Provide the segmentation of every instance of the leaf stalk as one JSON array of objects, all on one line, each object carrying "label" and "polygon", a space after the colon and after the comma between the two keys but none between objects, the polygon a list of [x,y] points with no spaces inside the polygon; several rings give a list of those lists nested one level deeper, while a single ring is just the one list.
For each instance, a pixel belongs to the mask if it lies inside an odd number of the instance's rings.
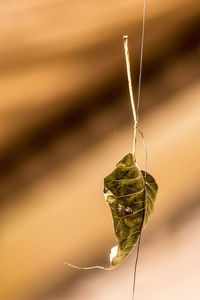
[{"label": "leaf stalk", "polygon": [[130,60],[129,56],[128,39],[128,35],[124,35],[123,37],[123,41],[125,54],[126,65],[128,82],[130,98],[132,110],[134,121],[134,127],[133,144],[133,155],[135,159],[136,147],[136,140],[137,128],[137,124],[138,124],[136,111],[134,98],[133,93],[132,81],[131,77]]}]

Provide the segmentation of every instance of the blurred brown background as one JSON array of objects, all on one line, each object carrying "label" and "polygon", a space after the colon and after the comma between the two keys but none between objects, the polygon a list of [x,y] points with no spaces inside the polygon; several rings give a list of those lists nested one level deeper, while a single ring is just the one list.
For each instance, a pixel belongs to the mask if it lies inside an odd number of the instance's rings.
[{"label": "blurred brown background", "polygon": [[[135,250],[121,267],[111,272],[74,270],[64,266],[64,261],[85,266],[97,264],[107,265],[110,249],[115,243],[110,212],[103,197],[103,179],[132,147],[133,123],[129,99],[122,39],[123,34],[128,34],[131,58],[135,97],[137,96],[137,89],[142,23],[143,1],[118,0],[112,1],[72,0],[37,0],[5,1],[1,0],[0,5],[1,22],[0,31],[0,89],[1,93],[0,110],[0,203],[1,207],[0,230],[0,300],[111,300],[131,299]],[[137,276],[136,299],[166,300],[171,299],[200,300],[200,249],[199,152],[200,72],[199,63],[200,45],[199,41],[200,15],[199,1],[187,0],[166,1],[150,0],[147,4],[140,116],[140,128],[143,132],[148,149],[148,171],[153,174],[160,186],[156,204],[156,210],[143,234]],[[140,135],[137,144],[137,161],[142,169],[145,164],[145,155]]]}]

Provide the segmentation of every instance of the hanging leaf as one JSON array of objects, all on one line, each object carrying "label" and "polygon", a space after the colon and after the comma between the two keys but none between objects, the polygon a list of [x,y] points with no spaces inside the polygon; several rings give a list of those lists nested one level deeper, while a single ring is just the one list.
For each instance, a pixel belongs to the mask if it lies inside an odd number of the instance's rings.
[{"label": "hanging leaf", "polygon": [[130,152],[121,160],[117,164],[113,172],[104,178],[104,194],[107,202],[111,210],[113,220],[114,230],[117,242],[117,246],[112,248],[110,256],[110,268],[118,266],[130,253],[136,244],[139,237],[150,216],[154,209],[154,203],[156,196],[158,187],[153,177],[144,171],[141,171],[136,164],[133,156]]}]

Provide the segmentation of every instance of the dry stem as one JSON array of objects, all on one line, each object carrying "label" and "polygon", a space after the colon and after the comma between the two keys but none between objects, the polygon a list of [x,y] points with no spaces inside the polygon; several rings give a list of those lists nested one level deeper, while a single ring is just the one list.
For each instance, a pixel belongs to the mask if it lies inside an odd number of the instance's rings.
[{"label": "dry stem", "polygon": [[127,73],[129,89],[130,98],[133,115],[134,121],[134,128],[133,145],[133,155],[135,158],[136,146],[136,142],[137,124],[137,116],[135,106],[134,98],[133,94],[132,81],[131,77],[130,62],[129,56],[128,41],[128,36],[126,35],[124,36],[123,37],[124,45],[125,55],[126,63]]}]

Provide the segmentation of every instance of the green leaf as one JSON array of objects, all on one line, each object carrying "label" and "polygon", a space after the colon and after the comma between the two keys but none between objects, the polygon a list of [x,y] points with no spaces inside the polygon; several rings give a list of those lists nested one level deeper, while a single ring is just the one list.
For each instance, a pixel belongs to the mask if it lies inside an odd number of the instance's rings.
[{"label": "green leaf", "polygon": [[130,152],[121,160],[117,164],[113,172],[104,178],[104,194],[107,202],[111,210],[113,220],[114,230],[117,242],[117,247],[114,247],[111,251],[111,256],[110,267],[112,268],[118,266],[130,253],[135,246],[140,235],[150,216],[154,209],[154,204],[158,187],[153,177],[144,171],[141,171],[136,164],[133,156]]}]

